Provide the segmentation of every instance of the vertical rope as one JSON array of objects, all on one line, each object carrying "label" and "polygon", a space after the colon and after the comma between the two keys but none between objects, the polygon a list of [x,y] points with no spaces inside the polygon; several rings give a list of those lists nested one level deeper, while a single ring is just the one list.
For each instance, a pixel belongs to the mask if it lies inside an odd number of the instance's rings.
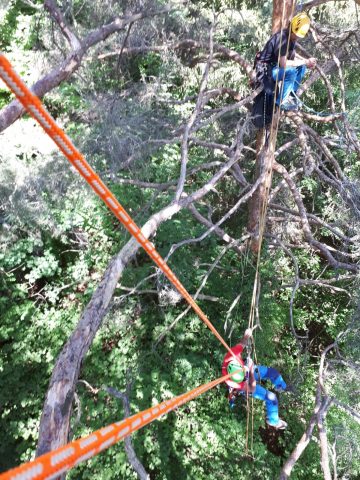
[{"label": "vertical rope", "polygon": [[[254,324],[256,304],[256,300],[260,292],[260,269],[261,253],[266,220],[267,208],[268,199],[272,181],[272,172],[273,154],[272,152],[268,175],[265,180],[265,189],[264,200],[261,206],[259,221],[259,238],[255,276],[250,311],[248,324],[248,328],[254,329]],[[277,137],[280,117],[280,110],[275,121],[275,114],[280,65],[282,38],[284,28],[283,28],[285,12],[285,0],[283,0],[283,6],[279,45],[278,62],[277,61],[278,69],[275,84],[275,93],[273,103],[273,109],[270,130],[270,140],[267,148],[271,150],[275,146]],[[248,408],[249,404],[248,398],[249,394],[247,390],[247,422],[246,445],[246,454],[248,451],[248,430],[250,413]],[[252,416],[251,449],[253,446],[254,424],[254,419],[253,396],[251,411]],[[291,26],[289,30],[287,41],[286,55],[285,56],[286,60],[284,70],[286,70],[286,65],[289,49],[291,33]],[[257,359],[255,343],[255,338],[249,341],[249,347],[252,342],[255,364],[257,364]],[[293,16],[296,4],[296,0],[292,1],[291,19]],[[282,97],[284,86],[283,80],[280,90],[280,100]]]}]

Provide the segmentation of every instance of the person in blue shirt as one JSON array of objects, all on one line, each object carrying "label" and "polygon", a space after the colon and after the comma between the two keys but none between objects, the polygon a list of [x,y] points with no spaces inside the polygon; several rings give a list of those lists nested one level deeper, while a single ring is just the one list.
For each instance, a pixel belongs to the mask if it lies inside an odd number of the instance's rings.
[{"label": "person in blue shirt", "polygon": [[287,427],[287,423],[283,420],[279,418],[278,407],[278,400],[276,394],[265,388],[259,383],[262,380],[269,380],[277,391],[285,391],[287,386],[281,374],[274,368],[261,365],[255,367],[251,359],[243,360],[241,356],[244,349],[249,339],[252,338],[252,329],[247,329],[243,337],[239,343],[232,348],[233,355],[229,352],[225,355],[222,366],[222,374],[225,375],[233,373],[232,377],[225,381],[229,389],[229,393],[228,397],[230,408],[234,407],[237,395],[248,395],[265,402],[266,410],[266,423],[275,429],[282,430]]}]

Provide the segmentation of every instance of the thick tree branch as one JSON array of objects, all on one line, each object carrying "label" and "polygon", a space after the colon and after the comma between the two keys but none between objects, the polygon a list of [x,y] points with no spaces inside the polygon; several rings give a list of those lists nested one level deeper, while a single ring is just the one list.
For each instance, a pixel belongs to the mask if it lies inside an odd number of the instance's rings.
[{"label": "thick tree branch", "polygon": [[[125,268],[141,247],[133,237],[111,261],[99,285],[83,313],[77,326],[63,348],[55,364],[46,396],[39,427],[39,438],[37,450],[37,455],[41,455],[66,443],[68,439],[71,409],[75,387],[77,382],[82,362],[103,320],[117,284]],[[238,145],[229,161],[223,165],[219,170],[207,183],[187,197],[183,198],[180,202],[170,204],[154,215],[146,222],[142,229],[143,235],[147,238],[153,235],[161,224],[169,219],[183,208],[187,208],[192,202],[197,201],[207,194],[240,158],[242,146],[241,131],[237,139]]]},{"label": "thick tree branch", "polygon": [[51,17],[55,20],[64,36],[67,40],[72,50],[81,50],[81,42],[77,36],[71,31],[64,18],[63,15],[58,6],[56,0],[44,0],[44,8],[50,13]]},{"label": "thick tree branch", "polygon": [[[31,91],[36,95],[41,98],[48,92],[70,77],[79,67],[84,56],[91,47],[103,41],[113,34],[124,29],[128,24],[150,17],[167,13],[175,9],[177,5],[182,5],[184,1],[179,0],[177,4],[171,4],[164,8],[159,10],[149,10],[123,17],[118,17],[113,21],[92,32],[82,39],[78,47],[72,50],[62,63],[40,79],[31,87]],[[26,112],[19,101],[15,100],[0,111],[0,133],[8,127],[18,118]]]},{"label": "thick tree branch", "polygon": [[[37,455],[41,455],[66,443],[68,438],[72,401],[82,362],[97,332],[101,325],[116,286],[127,264],[134,257],[140,246],[133,237],[111,261],[100,283],[83,313],[77,326],[63,348],[54,367],[46,397],[40,422]],[[171,204],[150,218],[142,228],[143,235],[148,238],[157,230],[158,226],[181,209],[180,204]]]},{"label": "thick tree branch", "polygon": [[308,445],[311,439],[314,428],[316,426],[318,413],[322,405],[321,394],[321,390],[319,385],[317,390],[315,406],[314,411],[310,419],[308,426],[306,430],[300,439],[298,443],[283,466],[281,470],[279,480],[287,480],[290,476],[293,468],[300,457]]}]

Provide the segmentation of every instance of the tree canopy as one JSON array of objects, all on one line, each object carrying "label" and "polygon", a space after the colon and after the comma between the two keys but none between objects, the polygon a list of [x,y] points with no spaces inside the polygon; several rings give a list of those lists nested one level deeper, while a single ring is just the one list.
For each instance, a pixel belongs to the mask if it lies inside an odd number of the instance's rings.
[{"label": "tree canopy", "polygon": [[[237,344],[247,326],[253,306],[255,326],[253,355],[257,363],[279,369],[290,388],[280,395],[280,414],[289,427],[280,433],[265,425],[263,403],[240,401],[230,411],[223,384],[155,422],[67,473],[69,478],[238,479],[356,479],[360,477],[359,373],[360,363],[358,290],[360,206],[359,178],[360,160],[359,2],[355,1],[230,0],[226,1],[98,0],[5,0],[0,7],[0,49],[69,136],[151,241],[230,346]],[[0,353],[0,468],[1,472],[97,429],[219,377],[225,350],[135,241],[75,171],[5,86],[0,82]],[[300,111],[276,114],[276,133],[268,146],[251,121],[251,104],[257,93],[250,86],[256,52],[264,46],[276,24],[286,26],[290,16],[302,8],[311,17],[311,33],[297,47],[304,58],[317,57],[317,67],[308,73],[298,94],[305,105]]]}]

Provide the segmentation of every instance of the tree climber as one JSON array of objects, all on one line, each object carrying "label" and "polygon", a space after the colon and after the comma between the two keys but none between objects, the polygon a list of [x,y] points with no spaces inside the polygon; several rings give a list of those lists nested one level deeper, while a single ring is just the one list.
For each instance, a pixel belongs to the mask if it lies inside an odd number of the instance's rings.
[{"label": "tree climber", "polygon": [[262,51],[257,54],[257,71],[258,65],[262,66],[267,70],[264,73],[264,83],[272,84],[272,88],[274,92],[276,79],[283,81],[283,85],[276,101],[277,106],[281,105],[281,109],[286,110],[297,110],[301,104],[295,95],[306,72],[306,67],[313,69],[316,65],[316,59],[312,57],[308,59],[301,57],[296,51],[296,45],[297,41],[304,38],[308,33],[310,26],[310,20],[305,12],[301,12],[293,17],[288,28],[274,34],[268,41]]},{"label": "tree climber", "polygon": [[276,395],[263,387],[258,383],[263,379],[269,379],[277,391],[282,391],[286,390],[287,386],[280,373],[275,369],[271,367],[261,366],[255,366],[250,358],[243,360],[241,355],[248,342],[248,339],[252,338],[252,330],[248,328],[240,342],[236,346],[232,347],[232,352],[237,356],[236,360],[230,352],[225,355],[222,366],[222,374],[225,375],[233,373],[235,374],[225,381],[229,389],[229,393],[228,398],[230,407],[234,408],[236,397],[240,395],[248,395],[265,402],[266,410],[266,423],[273,428],[281,430],[287,428],[287,423],[278,416],[278,400]]}]

